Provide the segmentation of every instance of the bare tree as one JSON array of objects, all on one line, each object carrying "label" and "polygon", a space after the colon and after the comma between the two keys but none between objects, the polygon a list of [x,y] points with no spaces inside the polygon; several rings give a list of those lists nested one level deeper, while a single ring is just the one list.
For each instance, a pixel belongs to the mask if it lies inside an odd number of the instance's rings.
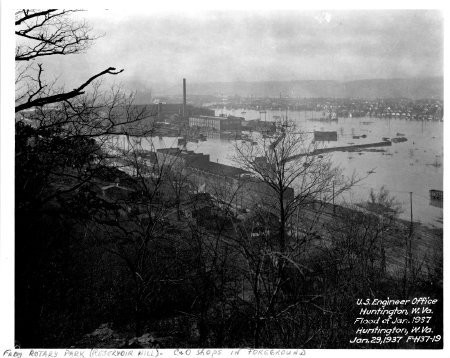
[{"label": "bare tree", "polygon": [[[16,139],[15,143],[16,237],[16,305],[16,338],[27,346],[40,346],[51,334],[43,332],[44,313],[52,314],[51,304],[46,298],[62,290],[59,280],[52,280],[53,275],[65,281],[71,275],[62,262],[69,256],[74,242],[80,243],[80,228],[97,220],[113,223],[112,216],[100,218],[100,213],[110,209],[110,204],[99,195],[98,186],[107,181],[102,174],[119,158],[107,145],[113,137],[128,130],[132,127],[144,133],[152,130],[152,120],[142,127],[142,120],[152,117],[145,107],[133,105],[133,95],[124,94],[119,88],[103,89],[99,81],[105,75],[122,73],[111,66],[66,91],[58,87],[55,81],[43,74],[56,75],[51,68],[46,68],[41,61],[46,57],[72,55],[85,51],[96,37],[85,22],[76,22],[71,17],[77,10],[45,10],[24,10],[16,12]],[[58,325],[49,328],[56,330]]]},{"label": "bare tree", "polygon": [[[124,70],[117,71],[112,66],[94,75],[69,92],[57,87],[55,82],[48,82],[48,78],[44,78],[44,65],[38,61],[44,57],[70,55],[84,52],[97,37],[86,22],[76,22],[71,17],[79,10],[25,10],[16,11],[16,63],[18,67],[16,75],[16,165],[17,190],[30,198],[39,196],[39,202],[44,203],[59,195],[78,189],[90,181],[96,173],[96,169],[108,164],[111,154],[105,146],[110,137],[131,130],[132,124],[139,124],[153,115],[143,106],[134,106],[133,95],[123,93],[117,86],[106,91],[101,85],[100,78],[106,74],[118,74]],[[150,120],[147,125],[139,128],[141,134],[153,131],[153,124]],[[28,171],[27,175],[21,176],[21,169]],[[35,190],[33,196],[30,190],[33,186]],[[41,182],[41,189],[35,187]]]},{"label": "bare tree", "polygon": [[297,130],[294,124],[286,122],[273,137],[258,136],[251,142],[236,142],[234,160],[242,168],[251,173],[249,191],[253,191],[256,204],[247,220],[236,228],[235,243],[244,263],[244,276],[251,293],[247,300],[253,311],[253,345],[257,347],[272,341],[269,337],[273,334],[275,327],[292,327],[291,332],[300,331],[303,343],[312,339],[308,332],[300,329],[302,319],[295,315],[305,307],[314,310],[323,308],[304,299],[296,286],[299,277],[303,277],[312,270],[307,259],[307,246],[316,236],[314,229],[318,222],[317,215],[329,213],[327,206],[334,198],[354,185],[356,178],[343,178],[340,168],[334,167],[328,155],[318,155],[317,146],[308,135]]},{"label": "bare tree", "polygon": [[85,51],[98,36],[92,35],[92,30],[86,22],[77,22],[71,19],[71,15],[79,10],[58,10],[54,9],[44,10],[30,10],[24,9],[15,13],[15,21],[17,41],[15,58],[16,64],[16,112],[31,108],[68,100],[83,94],[87,86],[97,79],[106,74],[116,75],[123,71],[110,67],[90,77],[70,91],[56,90],[53,83],[47,83],[44,77],[44,67],[42,63],[36,62],[41,58],[51,56],[76,54]]},{"label": "bare tree", "polygon": [[288,243],[287,236],[288,226],[291,218],[301,209],[316,202],[328,202],[350,188],[357,181],[354,177],[347,179],[343,177],[340,169],[333,166],[330,158],[325,155],[318,155],[315,151],[318,145],[313,143],[306,133],[298,132],[293,123],[285,123],[281,130],[272,138],[263,136],[252,143],[246,141],[236,142],[235,149],[236,153],[234,159],[239,166],[253,174],[257,184],[261,187],[260,193],[262,199],[260,203],[268,211],[277,216],[279,220],[279,228],[278,237],[279,251],[284,252]]}]

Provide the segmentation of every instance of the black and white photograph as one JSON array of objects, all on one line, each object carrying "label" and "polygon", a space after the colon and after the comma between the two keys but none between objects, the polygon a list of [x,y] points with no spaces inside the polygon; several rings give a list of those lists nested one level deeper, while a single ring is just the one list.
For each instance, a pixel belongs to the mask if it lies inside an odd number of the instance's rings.
[{"label": "black and white photograph", "polygon": [[[8,82],[8,97],[2,97],[2,105],[11,109],[2,113],[2,222],[11,229],[2,238],[2,277],[10,276],[8,317],[11,342],[5,349],[181,349],[188,357],[209,350],[245,349],[251,357],[269,350],[340,350],[426,350],[429,355],[444,350],[444,303],[444,8],[386,9],[271,7],[167,7],[112,5],[90,9],[74,2],[56,5],[61,9],[49,9],[37,3],[30,8],[3,7],[2,45],[2,93]],[[3,42],[7,30],[10,46]]]}]

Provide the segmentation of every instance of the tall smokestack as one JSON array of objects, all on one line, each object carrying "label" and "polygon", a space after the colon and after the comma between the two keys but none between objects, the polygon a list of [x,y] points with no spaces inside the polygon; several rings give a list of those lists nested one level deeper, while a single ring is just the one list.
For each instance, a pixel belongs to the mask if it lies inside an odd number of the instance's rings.
[{"label": "tall smokestack", "polygon": [[186,113],[186,80],[187,79],[183,78],[183,103],[182,112],[183,118],[185,117]]}]

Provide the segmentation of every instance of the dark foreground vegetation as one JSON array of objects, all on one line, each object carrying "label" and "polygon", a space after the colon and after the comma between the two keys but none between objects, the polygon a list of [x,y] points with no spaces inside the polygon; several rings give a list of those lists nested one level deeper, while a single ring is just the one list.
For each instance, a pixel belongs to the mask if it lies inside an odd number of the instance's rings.
[{"label": "dark foreground vegetation", "polygon": [[[426,258],[423,251],[408,251],[409,228],[395,220],[395,204],[384,192],[373,196],[365,209],[339,207],[333,211],[318,201],[299,203],[288,218],[289,208],[299,197],[270,206],[257,203],[246,213],[232,207],[233,196],[220,180],[212,189],[214,195],[198,192],[192,178],[172,162],[146,158],[151,154],[136,149],[120,152],[121,164],[114,167],[110,162],[118,158],[102,150],[94,140],[78,137],[60,139],[61,132],[46,132],[18,122],[16,129],[16,338],[23,347],[156,347],[252,347],[357,348],[349,343],[355,332],[354,320],[360,309],[356,304],[357,298],[409,298],[427,296],[439,299],[430,327],[442,333],[442,257],[440,252],[429,247]],[[417,346],[437,349],[439,343]],[[124,172],[133,167],[133,176]],[[410,342],[400,347],[414,347]],[[281,222],[280,213],[286,216]]]},{"label": "dark foreground vegetation", "polygon": [[[275,141],[266,139],[255,145],[236,145],[236,163],[251,174],[252,180],[265,183],[271,191],[244,210],[232,204],[240,189],[224,176],[202,187],[181,160],[160,157],[129,140],[127,148],[112,144],[119,133],[144,121],[147,134],[158,134],[145,108],[133,106],[132,98],[114,90],[105,94],[92,81],[99,76],[120,73],[111,67],[95,76],[73,91],[48,91],[41,79],[41,65],[37,64],[36,71],[21,77],[31,69],[27,66],[18,72],[19,80],[37,76],[28,86],[18,88],[15,147],[15,249],[15,338],[21,347],[254,347],[317,348],[372,348],[366,344],[349,344],[355,333],[354,321],[360,309],[355,303],[361,298],[409,298],[427,296],[438,299],[429,327],[442,336],[442,252],[437,245],[418,249],[411,244],[418,235],[418,229],[405,227],[396,220],[396,205],[386,191],[372,195],[365,207],[333,208],[324,204],[352,186],[356,180],[343,180],[326,157],[307,155],[292,160],[306,142],[286,125]],[[17,12],[16,24],[26,36],[32,36],[39,22],[23,27],[27,22],[45,19],[41,26],[47,26],[56,15],[57,40],[49,38],[39,47],[18,47],[16,62],[27,61],[52,50],[58,53],[82,48],[88,32],[66,31],[74,26],[62,11],[40,11]],[[406,343],[382,346],[386,348],[442,348],[442,340],[437,343]],[[38,41],[51,32],[47,30],[35,36]],[[61,41],[69,41],[68,46],[60,48]],[[84,94],[87,85],[94,88]],[[286,197],[291,187],[294,194]]]},{"label": "dark foreground vegetation", "polygon": [[[302,232],[288,238],[292,246],[284,255],[279,255],[277,222],[268,220],[267,215],[254,213],[241,220],[213,203],[207,194],[188,195],[180,220],[176,219],[175,195],[146,182],[123,177],[120,186],[127,180],[136,188],[123,198],[120,193],[106,199],[98,194],[95,184],[84,184],[79,190],[48,201],[41,206],[23,206],[18,199],[16,214],[16,338],[23,347],[111,346],[124,348],[135,337],[150,334],[158,345],[162,347],[231,347],[242,346],[329,348],[347,348],[355,330],[353,323],[359,309],[355,303],[357,298],[405,298],[432,296],[442,301],[442,282],[441,261],[419,272],[405,283],[402,272],[387,273],[385,253],[377,247],[385,237],[386,251],[402,243],[390,242],[378,218],[357,212],[346,213],[346,220],[333,224],[331,240],[314,231],[315,227],[298,227]],[[105,324],[113,331],[106,342],[85,336]],[[122,175],[104,167],[100,183],[114,183]],[[432,318],[435,331],[441,332],[441,305]],[[17,169],[17,187],[21,189],[23,174]]]}]

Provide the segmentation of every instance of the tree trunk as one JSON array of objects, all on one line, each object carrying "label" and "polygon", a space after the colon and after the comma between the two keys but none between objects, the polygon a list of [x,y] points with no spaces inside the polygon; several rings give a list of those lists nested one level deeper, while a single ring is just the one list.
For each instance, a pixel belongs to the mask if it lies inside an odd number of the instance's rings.
[{"label": "tree trunk", "polygon": [[140,337],[142,333],[142,312],[141,308],[140,299],[137,297],[136,299],[134,315],[135,327],[135,335],[136,337]]}]

